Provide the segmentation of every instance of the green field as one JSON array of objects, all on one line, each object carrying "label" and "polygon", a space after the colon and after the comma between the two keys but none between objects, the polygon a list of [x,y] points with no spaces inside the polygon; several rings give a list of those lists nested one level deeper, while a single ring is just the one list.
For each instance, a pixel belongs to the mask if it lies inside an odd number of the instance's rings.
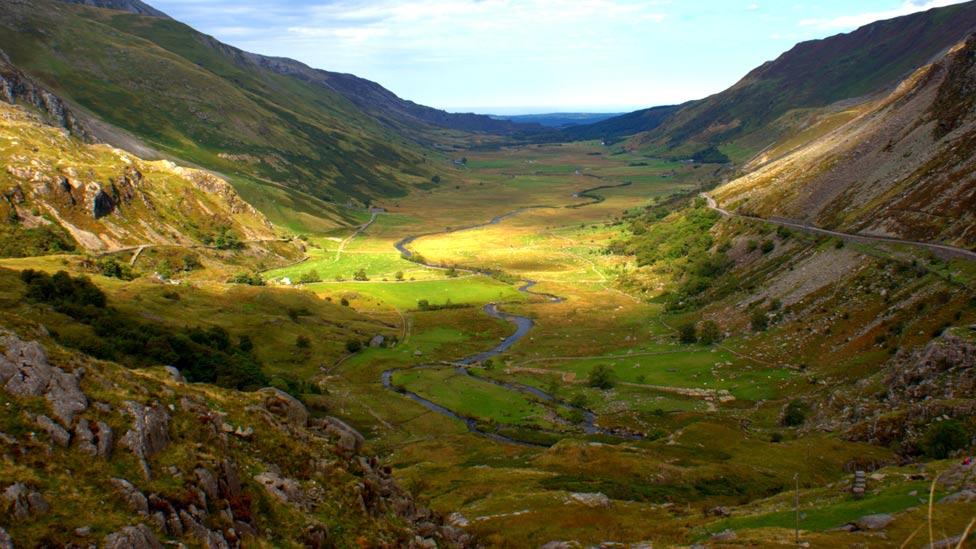
[{"label": "green field", "polygon": [[490,302],[520,301],[526,299],[526,295],[518,292],[515,287],[489,278],[479,277],[447,278],[439,280],[423,280],[398,282],[392,281],[350,282],[326,282],[304,285],[304,288],[324,296],[329,296],[335,299],[345,297],[355,306],[362,304],[379,307],[389,306],[405,310],[418,309],[418,301],[426,299],[432,305],[444,305],[448,303],[478,306]]}]

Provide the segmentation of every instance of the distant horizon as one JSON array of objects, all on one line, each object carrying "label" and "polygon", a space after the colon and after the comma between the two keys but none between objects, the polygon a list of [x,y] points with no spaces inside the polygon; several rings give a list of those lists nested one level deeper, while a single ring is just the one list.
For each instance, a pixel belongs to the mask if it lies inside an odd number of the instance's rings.
[{"label": "distant horizon", "polygon": [[800,0],[791,4],[758,0],[700,0],[694,3],[624,0],[520,0],[145,0],[172,17],[233,46],[259,54],[292,58],[319,69],[352,74],[378,83],[402,98],[450,112],[470,112],[505,116],[560,113],[620,113],[700,99],[728,88],[756,67],[802,42],[850,31],[872,22],[957,3],[965,0],[863,0],[854,5],[845,0]]}]

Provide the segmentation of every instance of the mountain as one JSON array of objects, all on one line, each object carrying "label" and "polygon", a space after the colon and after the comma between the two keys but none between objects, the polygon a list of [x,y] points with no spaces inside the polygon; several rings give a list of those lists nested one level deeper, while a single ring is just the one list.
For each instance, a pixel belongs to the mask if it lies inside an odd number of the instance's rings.
[{"label": "mountain", "polygon": [[[124,148],[152,151],[224,174],[258,207],[270,213],[276,222],[293,225],[301,212],[311,210],[308,223],[321,225],[323,219],[341,219],[346,215],[336,207],[351,201],[362,204],[379,197],[400,196],[444,169],[428,146],[456,138],[455,131],[512,131],[515,124],[477,115],[453,115],[405,101],[374,83],[353,76],[317,71],[295,61],[264,57],[235,49],[168,17],[141,15],[141,3],[99,1],[98,8],[49,0],[0,0],[0,46],[15,66],[52,90],[95,130],[95,137]],[[117,6],[127,11],[100,8]]]},{"label": "mountain", "polygon": [[522,115],[490,115],[493,119],[500,120],[506,120],[526,124],[536,124],[548,128],[560,128],[572,126],[591,124],[615,117],[619,116],[623,113],[572,113],[560,112],[558,113],[532,114]]},{"label": "mountain", "polygon": [[976,249],[976,100],[976,35],[972,35],[935,62],[917,70],[888,95],[847,109],[848,121],[834,128],[829,127],[819,136],[791,149],[772,148],[768,153],[773,159],[763,165],[764,157],[757,158],[755,170],[716,190],[714,196],[724,204],[743,212],[796,219],[827,228],[927,241],[935,241]]},{"label": "mountain", "polygon": [[591,138],[602,132],[609,138],[638,133],[630,146],[664,154],[686,156],[711,146],[725,147],[737,161],[746,160],[760,150],[796,129],[796,125],[782,118],[789,113],[825,107],[839,101],[863,97],[889,90],[919,67],[927,64],[976,28],[976,2],[968,2],[869,24],[849,33],[798,44],[777,58],[754,69],[729,89],[701,100],[686,103],[661,120],[661,107],[635,112],[588,127],[574,128],[566,133],[567,139]]}]

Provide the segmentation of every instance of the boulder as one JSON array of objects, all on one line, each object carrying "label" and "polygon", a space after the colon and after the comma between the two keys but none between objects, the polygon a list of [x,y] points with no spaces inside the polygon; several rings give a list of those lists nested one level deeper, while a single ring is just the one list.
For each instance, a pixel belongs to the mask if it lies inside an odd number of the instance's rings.
[{"label": "boulder", "polygon": [[49,511],[50,507],[43,496],[39,492],[32,490],[22,483],[16,483],[7,487],[2,494],[2,498],[5,503],[5,507],[9,508],[10,515],[19,520],[24,520],[32,516],[43,514]]},{"label": "boulder", "polygon": [[145,406],[131,401],[126,401],[126,412],[134,418],[132,426],[121,439],[121,443],[135,454],[147,479],[152,477],[151,470],[147,459],[162,450],[169,444],[168,426],[170,417],[165,408],[158,404],[154,407]]},{"label": "boulder", "polygon": [[723,531],[715,534],[711,536],[711,539],[715,541],[732,541],[738,538],[737,537],[736,533],[730,529],[727,529]]},{"label": "boulder", "polygon": [[108,535],[105,539],[103,544],[105,549],[162,549],[163,547],[150,529],[143,524],[133,526],[127,526],[118,531]]},{"label": "boulder", "polygon": [[164,369],[174,382],[186,382],[186,380],[182,374],[181,374],[180,370],[172,366],[165,366]]},{"label": "boulder", "polygon": [[298,482],[292,479],[284,478],[273,472],[267,471],[255,476],[255,480],[263,486],[268,493],[283,503],[301,505],[304,503],[304,495]]},{"label": "boulder", "polygon": [[581,504],[588,507],[595,508],[609,508],[611,504],[610,498],[603,494],[598,492],[596,493],[572,493],[569,497],[570,501]]},{"label": "boulder", "polygon": [[976,491],[968,489],[965,489],[946,496],[940,499],[939,503],[971,502],[976,501]]},{"label": "boulder", "polygon": [[71,436],[65,429],[48,417],[44,415],[39,415],[36,420],[37,425],[47,433],[53,442],[65,448],[70,444]]},{"label": "boulder", "polygon": [[130,510],[141,515],[149,515],[149,506],[146,496],[127,480],[119,478],[112,478],[110,482],[118,495],[123,499]]},{"label": "boulder", "polygon": [[370,339],[369,347],[374,348],[382,347],[385,342],[385,337],[379,334]]},{"label": "boulder", "polygon": [[356,430],[344,422],[334,417],[327,417],[315,420],[313,428],[325,434],[338,439],[338,445],[341,450],[348,454],[355,454],[360,452],[365,441],[364,437]]},{"label": "boulder", "polygon": [[872,514],[859,518],[853,523],[857,528],[859,530],[879,530],[888,526],[895,518],[889,514]]},{"label": "boulder", "polygon": [[300,427],[306,427],[308,422],[308,412],[304,405],[299,401],[285,392],[275,388],[268,387],[259,390],[258,393],[263,397],[263,404],[266,409],[273,414],[284,419],[290,424]]}]

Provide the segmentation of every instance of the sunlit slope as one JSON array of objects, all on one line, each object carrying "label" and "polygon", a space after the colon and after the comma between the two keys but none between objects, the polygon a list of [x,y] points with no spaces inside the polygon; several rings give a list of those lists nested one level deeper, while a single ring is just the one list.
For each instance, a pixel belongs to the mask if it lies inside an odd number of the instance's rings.
[{"label": "sunlit slope", "polygon": [[855,109],[856,117],[781,158],[715,191],[715,197],[725,206],[743,212],[800,219],[831,228],[896,236],[907,239],[940,241],[968,248],[976,244],[976,183],[975,179],[976,115],[973,91],[976,87],[976,38],[970,38],[938,61],[915,72],[888,96]]}]

